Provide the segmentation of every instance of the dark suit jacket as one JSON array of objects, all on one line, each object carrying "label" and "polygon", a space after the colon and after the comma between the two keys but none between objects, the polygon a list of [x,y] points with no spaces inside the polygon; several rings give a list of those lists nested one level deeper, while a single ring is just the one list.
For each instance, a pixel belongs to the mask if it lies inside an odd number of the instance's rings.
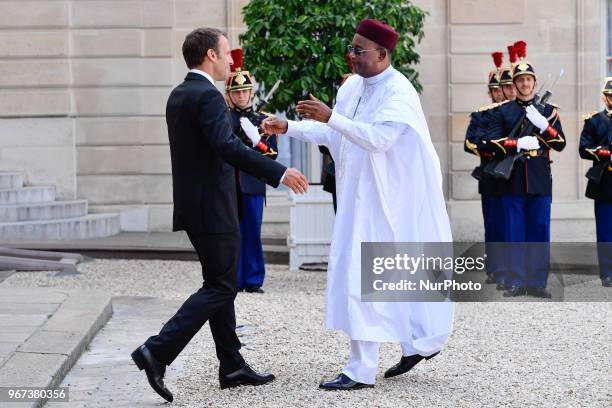
[{"label": "dark suit jacket", "polygon": [[173,231],[187,230],[193,233],[215,233],[234,232],[239,230],[235,174],[234,167],[260,178],[270,185],[277,187],[286,169],[283,165],[267,158],[249,148],[234,134],[231,127],[226,103],[222,95],[207,78],[195,73],[189,73],[184,82],[173,90],[167,102],[166,115],[171,153],[174,209],[173,222]]}]

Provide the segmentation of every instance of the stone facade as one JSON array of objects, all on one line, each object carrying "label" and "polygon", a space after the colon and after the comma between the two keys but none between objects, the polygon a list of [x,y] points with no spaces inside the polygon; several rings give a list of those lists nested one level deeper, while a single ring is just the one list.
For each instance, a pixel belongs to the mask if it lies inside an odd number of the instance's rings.
[{"label": "stone facade", "polygon": [[[60,199],[87,198],[93,211],[123,211],[123,228],[133,230],[168,230],[171,219],[170,165],[164,117],[165,100],[173,86],[181,81],[186,71],[180,51],[184,35],[196,26],[215,26],[228,32],[232,46],[238,46],[238,35],[244,28],[240,12],[248,0],[17,0],[0,2],[0,85],[4,97],[0,98],[0,170],[16,170],[29,174],[28,184],[56,184]],[[545,0],[536,2],[524,0],[414,0],[431,14],[426,21],[425,38],[419,49],[423,60],[418,68],[424,89],[422,99],[434,142],[441,159],[444,176],[444,188],[457,239],[479,239],[483,231],[476,182],[469,175],[477,160],[463,152],[462,144],[469,112],[487,102],[485,78],[492,65],[490,54],[521,38],[528,42],[528,55],[542,78],[564,67],[566,73],[555,89],[554,101],[562,107],[562,120],[568,140],[566,151],[554,154],[554,219],[564,220],[552,229],[560,234],[580,226],[586,238],[592,237],[592,203],[583,199],[586,165],[578,158],[577,147],[582,114],[600,108],[599,90],[604,73],[606,0]]]}]

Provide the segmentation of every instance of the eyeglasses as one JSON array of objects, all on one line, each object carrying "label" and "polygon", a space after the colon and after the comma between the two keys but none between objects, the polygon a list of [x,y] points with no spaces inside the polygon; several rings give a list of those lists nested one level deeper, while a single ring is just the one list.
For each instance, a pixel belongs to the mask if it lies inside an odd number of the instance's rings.
[{"label": "eyeglasses", "polygon": [[358,56],[362,55],[364,53],[372,51],[377,51],[383,49],[381,48],[376,48],[363,50],[359,48],[355,47],[351,45],[348,45],[347,48],[348,52]]}]

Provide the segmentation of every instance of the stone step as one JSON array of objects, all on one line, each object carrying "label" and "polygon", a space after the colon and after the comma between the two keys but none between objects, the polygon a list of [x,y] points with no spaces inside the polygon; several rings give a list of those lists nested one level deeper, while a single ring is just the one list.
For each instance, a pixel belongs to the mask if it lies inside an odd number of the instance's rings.
[{"label": "stone step", "polygon": [[263,217],[263,222],[265,223],[270,222],[274,223],[275,222],[289,222],[290,205],[276,205],[267,205],[264,210]]},{"label": "stone step", "polygon": [[264,221],[262,225],[262,236],[272,237],[286,237],[289,231],[289,222],[266,222]]},{"label": "stone step", "polygon": [[74,201],[59,201],[40,203],[0,205],[0,223],[7,222],[16,222],[59,219],[79,217],[87,215],[88,207],[86,200],[76,200]]},{"label": "stone step", "polygon": [[263,244],[264,259],[266,264],[289,265],[289,248],[285,245],[279,245]]},{"label": "stone step", "polygon": [[287,238],[286,234],[280,235],[270,235],[262,234],[261,239],[263,245],[285,246],[286,248],[287,244]]},{"label": "stone step", "polygon": [[79,217],[62,219],[32,221],[8,223],[0,223],[0,242],[33,241],[70,240],[106,237],[120,233],[120,221],[119,214],[114,214],[91,214]]},{"label": "stone step", "polygon": [[0,189],[0,205],[18,204],[27,203],[35,203],[50,202],[55,200],[55,186],[32,186],[30,187]]},{"label": "stone step", "polygon": [[[1,334],[18,342],[4,343],[4,359],[0,354],[0,385],[8,387],[35,387],[45,389],[53,389],[59,387],[63,379],[80,357],[87,349],[91,341],[110,318],[113,312],[110,294],[99,291],[83,291],[71,289],[21,288],[4,286],[0,288],[0,321],[3,325]],[[31,407],[43,407],[47,399],[39,398],[28,402],[0,404],[0,406]],[[70,403],[61,402],[59,406],[73,406],[72,386],[69,391]]]},{"label": "stone step", "polygon": [[0,172],[0,189],[14,189],[23,187],[24,183],[24,178],[21,173],[11,172]]}]

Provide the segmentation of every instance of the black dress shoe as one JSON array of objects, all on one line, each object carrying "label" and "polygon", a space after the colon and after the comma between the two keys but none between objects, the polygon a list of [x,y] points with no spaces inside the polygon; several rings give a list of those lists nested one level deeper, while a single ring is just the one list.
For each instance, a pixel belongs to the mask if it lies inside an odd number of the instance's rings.
[{"label": "black dress shoe", "polygon": [[166,365],[156,360],[149,350],[145,345],[142,345],[131,354],[132,359],[140,370],[145,370],[148,381],[153,390],[168,402],[173,402],[173,395],[166,387],[163,380],[166,369]]},{"label": "black dress shoe", "polygon": [[535,288],[527,288],[527,293],[528,295],[540,298],[552,298],[552,297],[551,293],[546,290],[545,288],[537,287]]},{"label": "black dress shoe", "polygon": [[257,286],[251,286],[245,288],[245,291],[249,293],[258,293],[263,294],[264,292],[264,291],[261,287]]},{"label": "black dress shoe", "polygon": [[487,276],[485,282],[487,284],[495,284],[496,282],[495,276],[487,274]]},{"label": "black dress shoe", "polygon": [[605,287],[612,287],[612,277],[608,277],[604,279],[602,279],[602,286]]},{"label": "black dress shoe", "polygon": [[424,359],[428,360],[434,357],[440,353],[438,352],[426,357],[420,355],[404,356],[400,359],[400,362],[390,368],[385,372],[384,377],[389,378],[397,376],[405,373],[412,369],[414,366]]},{"label": "black dress shoe", "polygon": [[256,372],[246,363],[244,367],[229,374],[223,375],[219,374],[220,388],[223,389],[246,385],[252,385],[254,386],[263,385],[274,380],[275,376],[272,374],[260,374]]},{"label": "black dress shoe", "polygon": [[319,388],[325,390],[355,390],[365,388],[372,388],[375,386],[372,384],[368,384],[357,382],[351,379],[347,376],[342,373],[334,379],[330,381],[320,383]]},{"label": "black dress shoe", "polygon": [[526,293],[526,288],[523,287],[513,286],[506,290],[503,294],[504,297],[513,297],[524,296]]}]

